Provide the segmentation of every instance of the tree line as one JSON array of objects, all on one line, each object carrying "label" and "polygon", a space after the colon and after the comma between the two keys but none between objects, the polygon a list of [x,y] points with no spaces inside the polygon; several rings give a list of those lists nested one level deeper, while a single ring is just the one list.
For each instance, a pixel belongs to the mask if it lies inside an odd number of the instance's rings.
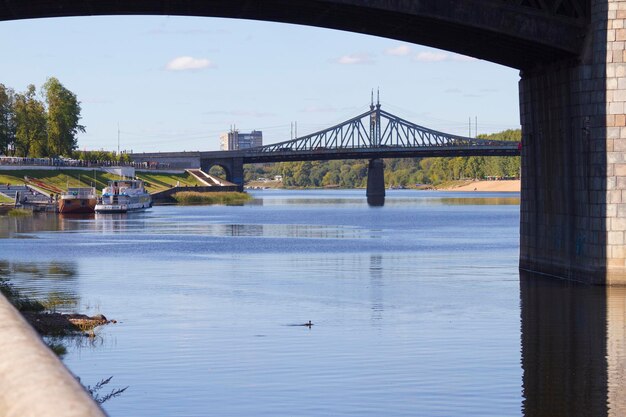
[{"label": "tree line", "polygon": [[[520,178],[520,157],[491,157],[454,157],[385,159],[385,186],[411,187],[422,185],[436,185],[448,181],[464,179],[505,178]],[[343,160],[341,161],[317,161],[287,162],[272,164],[258,164],[245,167],[245,181],[251,181],[260,177],[271,178],[277,175],[282,175],[284,185],[288,187],[326,187],[361,188],[367,185],[368,160]],[[486,135],[479,135],[478,138],[511,141],[521,141],[521,130],[517,129]]]},{"label": "tree line", "polygon": [[76,95],[65,87],[58,79],[51,77],[45,83],[38,92],[34,84],[28,86],[24,92],[18,92],[0,83],[0,154],[24,157],[46,157],[71,156],[73,151],[77,148],[77,133],[85,131],[85,127],[79,124],[81,107]]}]

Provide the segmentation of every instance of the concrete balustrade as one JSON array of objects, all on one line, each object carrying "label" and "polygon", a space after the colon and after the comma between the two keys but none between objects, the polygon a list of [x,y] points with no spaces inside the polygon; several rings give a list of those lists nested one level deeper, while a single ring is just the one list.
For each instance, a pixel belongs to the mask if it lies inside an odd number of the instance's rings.
[{"label": "concrete balustrade", "polygon": [[45,345],[39,336],[4,296],[0,295],[0,417],[104,417],[105,413],[93,400],[77,380],[54,354]]}]

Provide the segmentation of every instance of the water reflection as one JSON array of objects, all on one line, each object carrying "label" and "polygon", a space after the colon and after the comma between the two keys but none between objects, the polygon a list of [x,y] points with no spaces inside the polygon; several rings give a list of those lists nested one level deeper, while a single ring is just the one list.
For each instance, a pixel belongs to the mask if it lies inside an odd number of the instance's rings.
[{"label": "water reflection", "polygon": [[369,269],[370,277],[371,299],[372,321],[377,321],[382,320],[384,308],[383,297],[383,289],[384,285],[383,280],[383,268],[382,263],[383,259],[382,255],[372,255],[370,257],[370,264]]},{"label": "water reflection", "polygon": [[609,416],[614,417],[626,415],[626,398],[625,394],[626,386],[626,288],[620,287],[609,287],[607,291],[607,354],[608,376],[608,398]]},{"label": "water reflection", "polygon": [[29,298],[33,298],[43,303],[48,309],[63,312],[72,311],[79,304],[79,297],[77,293],[78,276],[77,265],[73,262],[23,262],[0,260],[0,278],[7,280],[19,290],[21,295]]},{"label": "water reflection", "polygon": [[[467,196],[459,197],[447,197],[442,193],[417,191],[413,191],[413,196],[396,196],[393,194],[387,196],[385,203],[390,203],[395,206],[400,205],[504,205],[520,205],[520,199],[519,194],[512,196],[504,196],[494,197],[482,195],[478,196],[474,192],[471,197]],[[260,201],[266,205],[327,205],[338,205],[342,206],[351,205],[367,205],[364,194],[363,196],[348,198],[306,198],[302,197],[294,198],[277,198],[273,195],[272,198],[264,199],[256,194],[255,201]],[[415,198],[416,194],[421,197],[417,203]]]},{"label": "water reflection", "polygon": [[0,238],[22,238],[29,237],[23,235],[44,231],[57,230],[59,226],[59,218],[57,215],[35,214],[31,216],[19,217],[0,216]]},{"label": "water reflection", "polygon": [[605,288],[579,285],[524,273],[520,273],[522,362],[523,372],[523,409],[525,417],[624,416],[620,411],[625,398],[610,393],[624,392],[623,366],[616,367],[615,363],[622,363],[624,356],[624,291],[609,290],[608,294]]},{"label": "water reflection", "polygon": [[511,205],[520,205],[520,197],[503,197],[489,198],[481,197],[479,198],[443,198],[437,199],[441,204],[446,205]]},{"label": "water reflection", "polygon": [[155,218],[149,217],[144,218],[136,217],[113,217],[109,214],[105,217],[96,216],[95,223],[82,225],[82,230],[90,229],[98,232],[120,234],[158,234],[170,236],[177,235],[198,235],[218,237],[277,237],[300,238],[333,239],[354,239],[370,237],[368,232],[350,226],[294,224],[247,224],[224,222],[219,219],[200,219],[196,218],[184,219]]}]

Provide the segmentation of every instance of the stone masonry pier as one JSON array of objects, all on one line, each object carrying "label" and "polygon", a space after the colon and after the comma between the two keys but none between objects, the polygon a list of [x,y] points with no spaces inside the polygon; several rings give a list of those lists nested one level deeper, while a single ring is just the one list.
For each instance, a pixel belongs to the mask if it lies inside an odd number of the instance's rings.
[{"label": "stone masonry pier", "polygon": [[522,161],[521,245],[520,268],[572,280],[596,284],[626,284],[626,119],[625,115],[626,91],[626,27],[626,0],[593,0],[591,11],[591,21],[585,47],[578,60],[564,60],[521,72],[520,105],[523,136]]}]

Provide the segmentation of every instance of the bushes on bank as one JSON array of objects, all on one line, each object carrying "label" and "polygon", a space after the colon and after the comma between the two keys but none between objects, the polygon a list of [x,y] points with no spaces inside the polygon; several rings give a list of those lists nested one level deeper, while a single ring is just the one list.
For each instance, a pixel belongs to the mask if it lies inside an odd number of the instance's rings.
[{"label": "bushes on bank", "polygon": [[186,205],[209,205],[213,204],[234,205],[240,205],[252,199],[250,195],[246,193],[236,192],[202,192],[186,191],[184,192],[179,192],[172,195],[172,196],[179,204]]}]

